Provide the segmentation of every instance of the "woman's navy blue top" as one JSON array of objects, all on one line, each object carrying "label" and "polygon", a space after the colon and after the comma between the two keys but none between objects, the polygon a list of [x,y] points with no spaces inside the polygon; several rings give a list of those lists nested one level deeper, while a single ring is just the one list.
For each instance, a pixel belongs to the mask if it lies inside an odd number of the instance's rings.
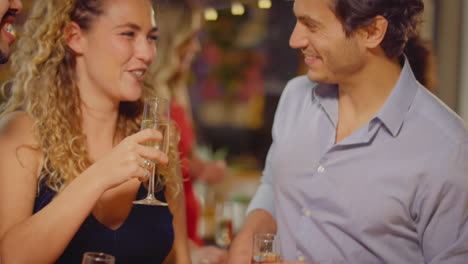
[{"label": "woman's navy blue top", "polygon": [[[83,253],[90,251],[107,253],[116,257],[116,264],[151,264],[162,263],[171,250],[174,239],[174,234],[172,222],[173,217],[167,206],[133,205],[128,217],[125,221],[118,229],[113,230],[100,223],[91,213],[85,220],[61,256],[56,262],[58,264],[80,264],[82,259]],[[44,184],[41,184],[40,191],[35,201],[34,214],[50,203],[56,193]],[[137,195],[137,199],[142,199],[146,197],[147,191],[141,184]],[[165,202],[164,190],[156,193],[156,197],[160,200]]]}]

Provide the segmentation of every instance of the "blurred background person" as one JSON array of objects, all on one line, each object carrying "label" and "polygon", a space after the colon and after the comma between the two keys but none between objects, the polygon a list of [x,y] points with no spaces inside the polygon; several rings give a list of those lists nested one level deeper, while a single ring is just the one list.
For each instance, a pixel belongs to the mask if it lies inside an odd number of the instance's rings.
[{"label": "blurred background person", "polygon": [[196,197],[193,186],[194,181],[199,180],[210,184],[221,183],[226,172],[226,165],[224,161],[211,161],[200,158],[195,151],[196,139],[189,95],[189,78],[191,74],[191,64],[195,56],[200,50],[200,44],[198,36],[201,29],[202,9],[199,3],[187,0],[160,1],[157,12],[157,18],[159,26],[159,38],[157,43],[158,51],[158,58],[151,70],[151,83],[155,88],[158,96],[171,99],[171,119],[175,122],[180,134],[179,148],[186,203],[187,227],[193,263],[222,263],[227,255],[225,250],[212,246],[203,246],[203,240],[198,236],[197,229],[200,214],[200,204]]},{"label": "blurred background person", "polygon": [[[153,90],[143,84],[146,71],[155,59],[157,31],[151,0],[53,0],[49,1],[36,1],[12,59],[13,76],[9,99],[1,108],[0,147],[0,254],[2,263],[81,263],[82,254],[87,251],[99,251],[114,255],[119,263],[162,263],[172,249],[179,263],[189,263],[182,182],[178,170],[177,134],[173,133],[168,155],[157,149],[141,144],[150,140],[161,140],[161,133],[149,129],[139,132],[144,98],[154,97]],[[145,159],[168,165],[159,169],[166,187],[155,194],[158,199],[168,201],[170,207],[134,205],[133,200],[145,198],[147,191],[141,181],[146,180]]]}]

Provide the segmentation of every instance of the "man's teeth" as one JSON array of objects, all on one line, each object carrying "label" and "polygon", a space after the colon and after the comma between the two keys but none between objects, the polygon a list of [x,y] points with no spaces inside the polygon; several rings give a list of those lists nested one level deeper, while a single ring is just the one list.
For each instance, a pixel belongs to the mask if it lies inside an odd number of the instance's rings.
[{"label": "man's teeth", "polygon": [[135,75],[139,76],[139,77],[144,75],[145,72],[140,70],[136,71],[132,71]]},{"label": "man's teeth", "polygon": [[14,29],[12,25],[13,24],[7,24],[4,26],[4,30],[9,33],[13,33]]}]

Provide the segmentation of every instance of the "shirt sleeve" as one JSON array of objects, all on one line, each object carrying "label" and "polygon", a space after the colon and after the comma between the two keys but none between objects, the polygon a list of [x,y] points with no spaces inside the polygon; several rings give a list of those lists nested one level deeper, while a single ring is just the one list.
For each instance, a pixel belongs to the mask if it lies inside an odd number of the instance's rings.
[{"label": "shirt sleeve", "polygon": [[421,203],[421,220],[418,226],[418,231],[426,264],[427,263],[432,264],[440,263],[455,264],[466,264],[468,259],[468,149],[468,142],[466,139],[463,143],[457,146],[458,150],[445,154],[445,159],[439,160],[439,164],[446,164],[444,165],[436,165],[438,168],[434,170],[434,176],[443,181],[426,185],[426,191]]},{"label": "shirt sleeve", "polygon": [[274,142],[270,147],[266,160],[265,167],[261,180],[261,183],[257,190],[257,191],[252,200],[246,212],[246,215],[253,211],[257,209],[261,209],[265,210],[271,214],[275,218],[274,194],[270,171],[271,155],[274,150]]},{"label": "shirt sleeve", "polygon": [[[283,128],[283,120],[288,113],[287,104],[288,99],[290,96],[290,91],[296,87],[300,87],[304,85],[296,84],[296,82],[302,82],[305,80],[309,82],[305,76],[301,78],[296,78],[288,82],[288,83],[283,91],[276,110],[272,130],[272,142],[266,158],[265,167],[262,174],[261,183],[249,206],[246,211],[246,215],[257,209],[263,209],[270,213],[272,217],[276,220],[276,213],[274,199],[274,184],[272,178],[272,157],[274,156],[276,141],[281,129]],[[294,106],[294,99],[292,104]]]}]

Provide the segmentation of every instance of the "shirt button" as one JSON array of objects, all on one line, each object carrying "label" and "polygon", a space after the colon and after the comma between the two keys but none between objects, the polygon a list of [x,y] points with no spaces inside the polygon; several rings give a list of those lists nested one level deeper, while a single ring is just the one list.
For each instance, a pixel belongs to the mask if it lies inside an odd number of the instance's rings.
[{"label": "shirt button", "polygon": [[305,212],[303,212],[305,216],[311,216],[312,213],[311,210],[307,209],[305,210],[303,211]]},{"label": "shirt button", "polygon": [[305,261],[305,257],[301,255],[302,256],[298,256],[297,259],[299,262],[304,262]]},{"label": "shirt button", "polygon": [[319,173],[323,173],[325,170],[325,168],[324,167],[320,165],[317,169],[318,174]]}]

